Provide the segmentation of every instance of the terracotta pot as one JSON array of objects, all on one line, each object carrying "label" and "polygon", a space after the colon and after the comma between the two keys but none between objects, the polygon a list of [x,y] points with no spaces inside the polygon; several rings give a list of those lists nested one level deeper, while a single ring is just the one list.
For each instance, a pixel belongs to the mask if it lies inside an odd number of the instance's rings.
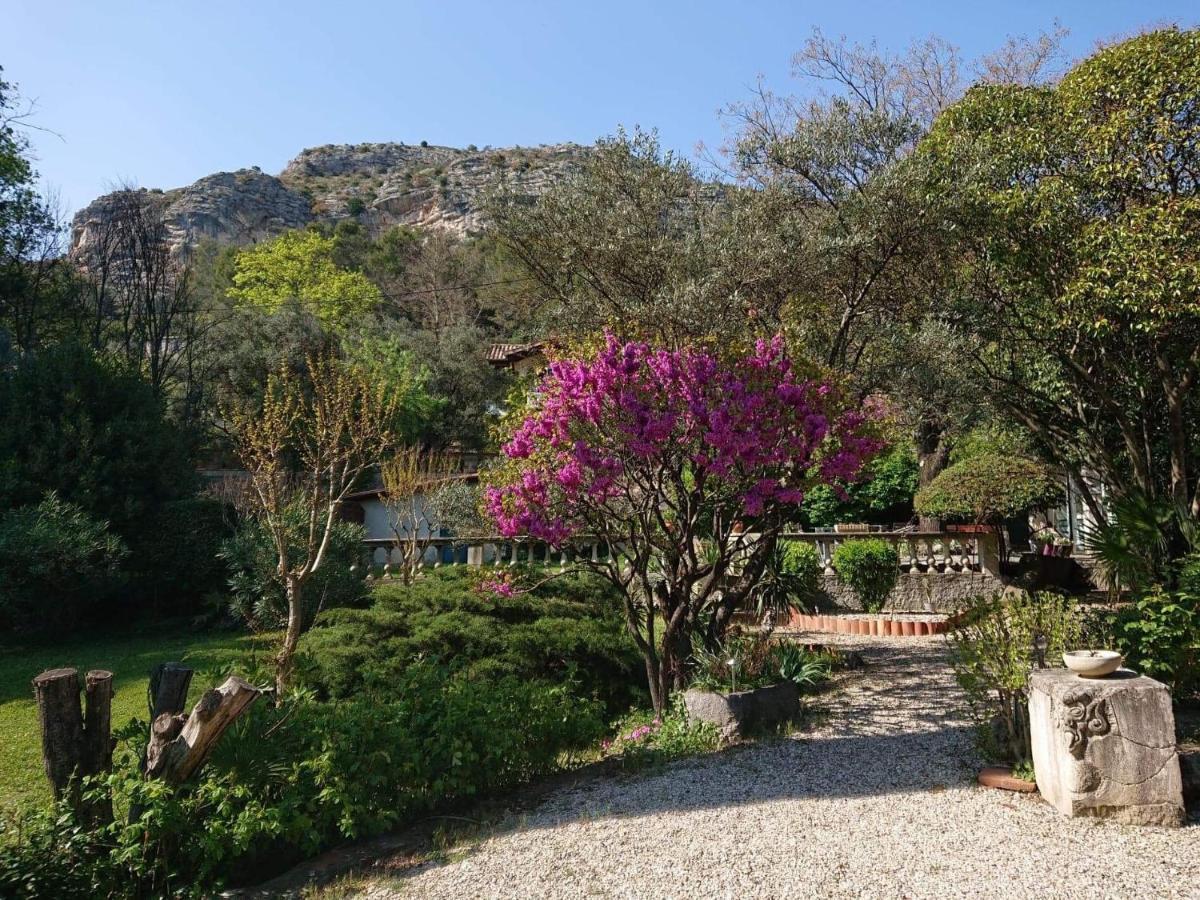
[{"label": "terracotta pot", "polygon": [[865,635],[869,634],[869,622],[865,619],[859,618],[854,620],[854,634],[866,636]]},{"label": "terracotta pot", "polygon": [[905,619],[901,621],[901,634],[906,637],[910,636],[914,636],[915,632],[914,625],[916,624],[910,619]]},{"label": "terracotta pot", "polygon": [[914,623],[914,632],[916,636],[926,636],[930,634],[929,629],[929,623],[923,620],[919,620]]}]

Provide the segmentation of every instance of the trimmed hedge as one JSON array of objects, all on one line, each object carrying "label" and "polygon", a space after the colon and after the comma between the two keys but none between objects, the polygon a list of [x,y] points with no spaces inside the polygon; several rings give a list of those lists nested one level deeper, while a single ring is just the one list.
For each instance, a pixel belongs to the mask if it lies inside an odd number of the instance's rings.
[{"label": "trimmed hedge", "polygon": [[897,550],[887,542],[876,538],[848,540],[836,547],[833,556],[833,566],[840,581],[852,589],[867,612],[875,613],[881,610],[898,579],[899,556]]}]

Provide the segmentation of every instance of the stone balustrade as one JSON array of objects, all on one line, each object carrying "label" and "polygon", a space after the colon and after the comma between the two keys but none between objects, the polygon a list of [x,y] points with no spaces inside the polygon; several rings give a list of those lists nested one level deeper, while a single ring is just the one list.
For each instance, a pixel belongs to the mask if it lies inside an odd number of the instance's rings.
[{"label": "stone balustrade", "polygon": [[[439,568],[445,566],[490,566],[497,567],[514,566],[518,564],[556,565],[563,569],[574,559],[582,557],[597,561],[608,557],[609,549],[603,542],[595,539],[579,538],[570,546],[557,548],[543,541],[528,539],[512,539],[494,536],[475,538],[445,537],[422,538],[418,543],[425,547],[418,568]],[[400,562],[402,554],[394,538],[365,540],[367,550],[364,560],[368,573],[382,566],[384,576],[390,575],[396,563]]]},{"label": "stone balustrade", "polygon": [[832,561],[836,547],[849,541],[879,538],[894,547],[898,554],[901,574],[980,574],[1000,577],[997,534],[989,531],[890,531],[837,533],[833,532],[788,532],[781,537],[785,540],[811,543],[815,548],[826,575],[834,574]]},{"label": "stone balustrade", "polygon": [[[884,540],[896,548],[902,574],[977,574],[999,576],[999,555],[996,535],[990,532],[946,531],[882,531],[845,533],[823,532],[788,532],[781,536],[784,541],[800,541],[814,545],[825,574],[833,575],[833,553],[844,542],[871,538]],[[609,548],[601,541],[584,537],[575,539],[570,546],[556,548],[543,541],[486,536],[477,538],[437,537],[421,539],[425,549],[421,562],[421,567],[434,568],[445,566],[512,566],[518,563],[565,566],[573,559],[582,556],[597,561],[608,556]],[[367,570],[382,566],[386,575],[401,555],[394,539],[373,539],[365,541]],[[754,537],[748,534],[740,539]]]}]

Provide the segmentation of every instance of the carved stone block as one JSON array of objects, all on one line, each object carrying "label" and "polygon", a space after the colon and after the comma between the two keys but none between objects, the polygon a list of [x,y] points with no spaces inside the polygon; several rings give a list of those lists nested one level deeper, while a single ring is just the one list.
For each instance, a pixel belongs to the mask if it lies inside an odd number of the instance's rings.
[{"label": "carved stone block", "polygon": [[1064,669],[1034,671],[1030,687],[1030,724],[1037,785],[1043,797],[1066,815],[1108,818],[1129,824],[1179,826],[1186,820],[1170,693],[1164,684],[1123,669],[1104,679],[1086,679]]}]

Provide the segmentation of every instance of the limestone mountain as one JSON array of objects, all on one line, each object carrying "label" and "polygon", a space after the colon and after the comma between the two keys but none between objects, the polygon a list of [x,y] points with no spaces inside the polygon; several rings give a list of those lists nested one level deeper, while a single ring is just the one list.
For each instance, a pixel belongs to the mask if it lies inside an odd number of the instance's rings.
[{"label": "limestone mountain", "polygon": [[[372,229],[381,230],[397,224],[442,229],[462,235],[481,230],[485,225],[482,208],[485,193],[502,179],[518,192],[536,196],[575,169],[588,149],[574,144],[477,150],[399,143],[376,143],[351,145],[328,145],[304,150],[275,177],[255,168],[209,175],[183,188],[144,191],[148,198],[163,206],[174,249],[190,248],[206,238],[238,244],[250,243],[314,222],[356,218]],[[76,213],[72,226],[72,253],[79,253],[96,234],[100,225],[112,214],[116,195],[108,194],[97,199]]]}]

